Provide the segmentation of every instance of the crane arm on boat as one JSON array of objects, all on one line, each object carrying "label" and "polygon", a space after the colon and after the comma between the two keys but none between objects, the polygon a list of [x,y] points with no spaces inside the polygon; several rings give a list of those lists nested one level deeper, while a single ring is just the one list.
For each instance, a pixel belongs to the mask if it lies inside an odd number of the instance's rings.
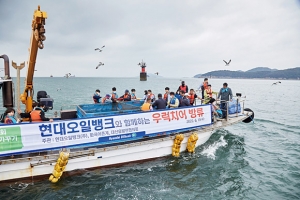
[{"label": "crane arm on boat", "polygon": [[43,40],[44,42],[46,38],[44,24],[45,26],[45,20],[47,17],[47,13],[43,11],[40,11],[40,6],[38,6],[38,9],[34,11],[32,23],[32,30],[30,43],[29,54],[29,59],[27,63],[28,64],[27,77],[26,75],[25,88],[23,94],[21,94],[20,98],[22,102],[22,103],[26,105],[26,109],[25,112],[28,113],[32,111],[33,105],[33,79],[35,68],[36,59],[37,55],[38,49],[43,49],[44,47]]}]

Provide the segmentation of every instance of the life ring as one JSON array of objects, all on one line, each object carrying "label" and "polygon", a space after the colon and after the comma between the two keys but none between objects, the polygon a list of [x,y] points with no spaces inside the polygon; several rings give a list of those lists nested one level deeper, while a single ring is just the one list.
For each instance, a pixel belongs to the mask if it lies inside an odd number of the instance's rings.
[{"label": "life ring", "polygon": [[247,108],[245,108],[244,111],[247,111],[252,112],[251,116],[250,116],[244,120],[242,121],[245,123],[251,123],[249,122],[253,121],[254,117],[254,113],[251,109]]}]

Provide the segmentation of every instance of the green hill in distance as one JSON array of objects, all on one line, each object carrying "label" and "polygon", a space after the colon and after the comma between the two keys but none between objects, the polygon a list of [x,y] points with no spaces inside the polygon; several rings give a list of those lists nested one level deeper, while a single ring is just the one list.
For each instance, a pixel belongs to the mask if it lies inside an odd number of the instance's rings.
[{"label": "green hill in distance", "polygon": [[206,78],[204,77],[213,78],[232,78],[239,79],[237,78],[246,79],[287,79],[300,80],[300,67],[293,68],[282,70],[272,69],[265,67],[259,67],[246,71],[240,71],[220,70],[208,72],[204,74],[198,74],[193,77],[196,78]]}]

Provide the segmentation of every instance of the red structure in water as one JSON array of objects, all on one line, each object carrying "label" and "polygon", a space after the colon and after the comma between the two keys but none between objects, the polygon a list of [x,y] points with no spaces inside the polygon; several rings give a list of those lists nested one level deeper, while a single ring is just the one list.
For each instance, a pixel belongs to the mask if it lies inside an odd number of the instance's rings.
[{"label": "red structure in water", "polygon": [[147,73],[145,69],[146,67],[146,63],[142,61],[143,62],[138,63],[138,64],[141,68],[140,77],[140,81],[147,81]]}]

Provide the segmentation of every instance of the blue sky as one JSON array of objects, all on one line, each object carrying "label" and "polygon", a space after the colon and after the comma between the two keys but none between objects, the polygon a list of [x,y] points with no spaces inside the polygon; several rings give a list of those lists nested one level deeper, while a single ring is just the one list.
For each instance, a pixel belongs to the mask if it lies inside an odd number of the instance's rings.
[{"label": "blue sky", "polygon": [[[89,77],[133,77],[139,75],[140,68],[137,64],[143,60],[148,64],[146,70],[150,73],[158,72],[162,77],[191,77],[196,74],[225,69],[246,71],[255,67],[265,67],[281,69],[300,67],[300,1],[292,0],[229,0],[220,1],[214,0],[185,1],[173,0],[165,1],[151,0],[141,1],[135,0],[125,1],[94,0],[86,1],[30,0],[32,1],[12,0],[8,1],[0,0],[0,54],[6,54],[13,61],[19,63],[27,61],[31,29],[31,21],[34,10],[40,5],[42,11],[47,11],[45,48],[38,51],[35,76],[50,76],[61,77],[68,73],[78,76]],[[102,52],[97,52],[93,49],[106,45]],[[230,66],[225,66],[224,60],[232,60]],[[103,62],[104,66],[95,69],[99,62]],[[26,76],[26,69],[21,70],[21,76]],[[15,77],[16,73],[11,67],[11,75]],[[0,60],[0,69],[5,65]]]}]

